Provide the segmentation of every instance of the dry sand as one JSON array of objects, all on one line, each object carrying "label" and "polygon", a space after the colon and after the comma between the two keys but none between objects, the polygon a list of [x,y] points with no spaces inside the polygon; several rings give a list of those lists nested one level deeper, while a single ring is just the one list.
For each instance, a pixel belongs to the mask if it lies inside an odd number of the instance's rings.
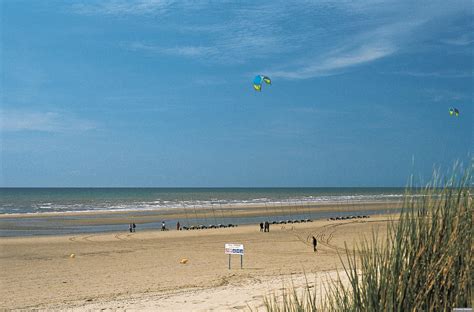
[{"label": "dry sand", "polygon": [[[270,233],[260,233],[257,225],[233,228],[192,231],[153,231],[91,234],[62,236],[0,238],[0,307],[4,309],[50,309],[99,310],[103,309],[208,311],[213,310],[239,310],[262,305],[264,296],[281,288],[283,281],[293,280],[297,287],[304,284],[304,271],[312,283],[316,277],[335,276],[335,271],[342,268],[337,251],[342,251],[345,241],[350,248],[363,236],[368,236],[375,226],[384,236],[388,215],[369,218],[340,221],[326,221],[289,225],[272,225]],[[224,243],[243,243],[245,247],[244,268],[240,269],[238,256],[233,256],[233,266],[230,271],[227,266],[228,257],[224,253]],[[314,253],[309,240],[314,234],[320,242],[318,252]],[[187,264],[179,264],[182,258],[190,259]],[[75,258],[69,257],[74,252]]]}]

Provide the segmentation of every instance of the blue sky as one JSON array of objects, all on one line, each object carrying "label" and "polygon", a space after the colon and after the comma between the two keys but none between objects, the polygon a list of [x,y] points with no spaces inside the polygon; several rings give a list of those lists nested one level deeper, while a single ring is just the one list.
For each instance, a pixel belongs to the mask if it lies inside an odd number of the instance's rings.
[{"label": "blue sky", "polygon": [[[455,160],[467,161],[473,147],[473,65],[474,21],[471,1],[313,1],[230,2],[224,1],[103,1],[1,1],[1,35],[0,186],[404,186],[411,172],[427,179],[434,166],[448,167]],[[253,91],[251,83],[257,73],[272,77],[273,84],[260,93]],[[462,112],[459,118],[449,117],[449,107],[456,107]]]}]

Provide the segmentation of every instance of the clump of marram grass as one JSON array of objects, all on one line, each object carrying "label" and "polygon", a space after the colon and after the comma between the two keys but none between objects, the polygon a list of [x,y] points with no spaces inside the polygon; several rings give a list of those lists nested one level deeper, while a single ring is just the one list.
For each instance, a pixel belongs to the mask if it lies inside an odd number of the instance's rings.
[{"label": "clump of marram grass", "polygon": [[[350,282],[342,282],[340,278],[331,285],[325,297],[320,300],[319,309],[325,311],[449,311],[456,307],[472,307],[472,287],[471,282],[474,278],[471,268],[472,244],[472,214],[473,206],[471,194],[472,176],[472,165],[460,176],[454,175],[440,185],[440,179],[435,176],[432,183],[420,191],[408,190],[403,209],[398,220],[389,223],[387,237],[382,242],[374,231],[371,241],[364,240],[353,252],[346,247],[347,264],[342,264]],[[304,296],[298,297],[297,291],[288,291],[283,294],[283,301],[277,301],[275,297],[265,299],[266,311],[316,311],[316,292],[311,293],[307,286]]]},{"label": "clump of marram grass", "polygon": [[299,294],[294,286],[288,289],[284,287],[281,296],[272,295],[264,298],[264,305],[267,311],[278,312],[288,312],[311,311],[317,311],[319,305],[317,302],[316,290],[312,290],[307,281],[305,286],[302,290],[302,294]]}]

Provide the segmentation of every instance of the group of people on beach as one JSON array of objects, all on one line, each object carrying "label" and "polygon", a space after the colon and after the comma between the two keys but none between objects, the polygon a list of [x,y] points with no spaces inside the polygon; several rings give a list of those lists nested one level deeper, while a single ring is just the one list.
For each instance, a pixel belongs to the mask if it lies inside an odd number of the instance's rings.
[{"label": "group of people on beach", "polygon": [[[267,221],[263,222],[260,222],[259,227],[260,225],[260,232],[269,232],[270,227],[270,223]],[[129,225],[129,229],[130,233],[135,232],[136,230],[136,224],[132,221]],[[316,252],[317,250],[317,239],[313,236],[312,235],[312,239],[313,251]],[[165,221],[162,221],[161,231],[167,231]],[[177,225],[177,230],[181,230],[179,221],[178,220]]]},{"label": "group of people on beach", "polygon": [[[259,227],[260,225],[260,232],[269,232],[270,223],[267,221],[263,222],[260,222]],[[312,241],[313,251],[316,252],[317,250],[317,244],[318,244],[317,240],[315,236],[312,236]]]},{"label": "group of people on beach", "polygon": [[[134,222],[130,222],[132,223],[129,223],[129,229],[130,233],[135,232],[136,230],[136,224]],[[161,230],[162,231],[167,231],[168,229],[166,227],[165,221],[162,221]],[[178,221],[177,226],[178,230],[180,226],[179,222]]]},{"label": "group of people on beach", "polygon": [[266,222],[261,222],[260,225],[260,231],[263,232],[269,232],[270,224],[268,221],[264,221]]}]

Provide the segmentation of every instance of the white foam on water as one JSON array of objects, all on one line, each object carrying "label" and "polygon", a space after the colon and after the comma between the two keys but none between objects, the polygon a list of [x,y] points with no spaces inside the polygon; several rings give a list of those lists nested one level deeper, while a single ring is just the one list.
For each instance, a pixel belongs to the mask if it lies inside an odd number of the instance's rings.
[{"label": "white foam on water", "polygon": [[[136,211],[153,211],[188,208],[209,208],[219,206],[225,206],[235,208],[268,205],[329,204],[333,204],[353,202],[377,202],[400,201],[405,198],[405,194],[389,194],[348,194],[315,196],[315,195],[280,198],[262,197],[240,199],[230,198],[213,198],[206,200],[201,199],[197,200],[186,199],[164,200],[157,198],[149,200],[133,201],[105,200],[101,201],[97,200],[91,202],[87,201],[80,203],[63,203],[41,202],[37,204],[32,204],[30,210],[12,206],[9,202],[0,207],[0,214],[6,214],[17,213],[22,210],[28,214],[42,213],[46,212],[50,213],[91,212],[103,211],[106,212],[113,211],[117,212]],[[422,197],[425,195],[412,195],[413,198]]]}]

